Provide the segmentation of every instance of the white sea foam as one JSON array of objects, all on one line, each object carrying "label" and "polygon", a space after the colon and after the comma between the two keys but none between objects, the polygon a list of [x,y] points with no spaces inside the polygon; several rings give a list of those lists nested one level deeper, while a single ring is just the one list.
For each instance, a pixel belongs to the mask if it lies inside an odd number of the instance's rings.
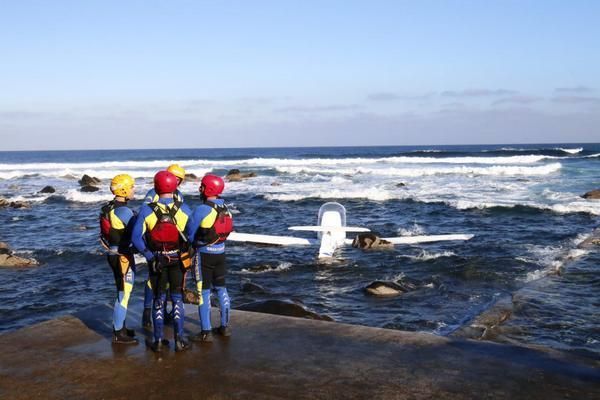
[{"label": "white sea foam", "polygon": [[288,270],[292,267],[292,263],[288,262],[281,262],[275,267],[273,267],[267,268],[263,270],[241,269],[238,273],[239,274],[259,274],[277,272],[282,272]]},{"label": "white sea foam", "polygon": [[457,255],[455,253],[450,251],[446,251],[438,253],[434,252],[429,252],[425,250],[422,250],[420,254],[416,256],[406,256],[409,258],[419,261],[427,261],[437,259],[443,257],[449,257]]},{"label": "white sea foam", "polygon": [[531,176],[548,175],[559,171],[562,167],[560,163],[553,163],[551,164],[533,167],[515,166],[500,166],[496,165],[488,167],[472,167],[468,166],[424,168],[398,168],[394,167],[382,168],[369,168],[365,167],[347,168],[315,168],[303,166],[295,167],[276,167],[277,171],[290,174],[313,174],[317,173],[322,174],[339,174],[352,176],[355,175],[371,175],[405,177],[415,177],[439,175],[500,176]]},{"label": "white sea foam", "polygon": [[76,202],[88,203],[97,202],[102,202],[111,200],[114,196],[108,191],[101,191],[88,193],[82,192],[76,189],[69,189],[65,195],[65,199],[69,201]]},{"label": "white sea foam", "polygon": [[130,171],[151,170],[155,171],[173,163],[177,163],[191,172],[195,167],[204,170],[216,167],[247,166],[260,167],[295,166],[309,166],[313,165],[324,166],[347,165],[380,164],[489,164],[501,165],[531,164],[550,159],[556,159],[557,157],[538,155],[519,155],[517,156],[493,157],[476,157],[472,156],[458,157],[434,157],[400,156],[369,158],[358,157],[350,158],[306,158],[300,159],[278,158],[259,158],[228,160],[190,159],[184,160],[122,161],[114,161],[90,163],[0,163],[0,171],[28,171],[32,173],[39,173],[45,171],[57,171],[66,170],[79,172],[105,170],[114,171]]},{"label": "white sea foam", "polygon": [[399,228],[396,232],[401,236],[417,236],[426,234],[426,232],[424,228],[415,222],[411,227],[405,228]]},{"label": "white sea foam", "polygon": [[581,147],[577,148],[571,148],[573,149],[565,148],[555,148],[555,150],[557,150],[565,152],[571,154],[575,154],[579,153],[583,151],[583,148]]}]

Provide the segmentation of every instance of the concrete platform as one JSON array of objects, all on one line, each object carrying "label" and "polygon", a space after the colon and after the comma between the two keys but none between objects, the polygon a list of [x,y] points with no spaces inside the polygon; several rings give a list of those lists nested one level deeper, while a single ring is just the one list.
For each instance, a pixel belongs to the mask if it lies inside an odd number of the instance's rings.
[{"label": "concrete platform", "polygon": [[[135,346],[111,345],[111,310],[109,306],[99,306],[77,314],[45,322],[0,336],[0,399],[258,399],[595,399],[600,399],[600,366],[597,360],[589,360],[561,352],[440,337],[428,334],[405,332],[239,311],[232,311],[233,337],[216,339],[212,344],[194,344],[188,352],[174,353],[172,348],[159,358],[142,344]],[[199,331],[196,308],[188,305],[186,331],[192,334]],[[129,312],[128,326],[140,327],[140,308]],[[143,343],[146,332],[136,329]],[[167,338],[173,333],[168,329]]]}]

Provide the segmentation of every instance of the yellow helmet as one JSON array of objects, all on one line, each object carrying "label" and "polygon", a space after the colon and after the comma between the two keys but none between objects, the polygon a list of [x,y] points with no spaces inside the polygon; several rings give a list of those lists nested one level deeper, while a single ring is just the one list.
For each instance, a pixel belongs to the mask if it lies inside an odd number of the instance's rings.
[{"label": "yellow helmet", "polygon": [[130,175],[126,174],[119,174],[112,179],[110,189],[115,196],[126,197],[130,194],[130,192],[134,185],[135,181]]},{"label": "yellow helmet", "polygon": [[183,181],[185,178],[186,173],[184,169],[180,166],[177,164],[171,164],[167,169],[167,171],[171,173]]}]

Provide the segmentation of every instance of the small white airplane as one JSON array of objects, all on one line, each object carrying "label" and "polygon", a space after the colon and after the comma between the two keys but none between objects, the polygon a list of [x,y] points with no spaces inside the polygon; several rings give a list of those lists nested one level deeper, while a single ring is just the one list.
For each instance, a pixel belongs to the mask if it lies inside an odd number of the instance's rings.
[{"label": "small white airplane", "polygon": [[[336,202],[327,202],[320,207],[318,214],[318,226],[294,226],[287,228],[296,231],[306,231],[317,232],[317,239],[300,238],[292,236],[280,236],[232,232],[227,239],[231,241],[288,246],[298,245],[300,246],[319,245],[318,258],[331,258],[336,250],[345,245],[351,245],[354,240],[345,238],[347,232],[370,232],[368,228],[346,226],[346,211],[343,205]],[[463,241],[471,239],[474,235],[468,234],[451,234],[447,235],[412,236],[380,238],[393,244],[411,244],[444,241]]]}]

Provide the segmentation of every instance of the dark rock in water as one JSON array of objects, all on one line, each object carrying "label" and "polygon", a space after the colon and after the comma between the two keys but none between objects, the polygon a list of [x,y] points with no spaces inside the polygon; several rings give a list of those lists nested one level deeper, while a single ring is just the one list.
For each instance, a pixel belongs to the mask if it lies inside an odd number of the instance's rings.
[{"label": "dark rock in water", "polygon": [[11,250],[7,244],[3,242],[0,242],[0,254],[10,254],[11,252]]},{"label": "dark rock in water", "polygon": [[252,272],[261,272],[266,271],[273,270],[277,267],[274,267],[268,264],[262,264],[260,265],[254,266],[247,268],[247,271]]},{"label": "dark rock in water", "polygon": [[100,190],[98,187],[90,185],[86,186],[81,187],[80,191],[83,192],[95,192]]},{"label": "dark rock in water", "polygon": [[101,180],[95,177],[92,177],[86,174],[85,173],[79,181],[79,184],[83,187],[89,186],[93,186],[97,185],[101,183]]},{"label": "dark rock in water", "polygon": [[198,178],[195,174],[191,173],[186,173],[185,175],[185,179],[188,180],[198,180]]},{"label": "dark rock in water", "polygon": [[398,282],[388,281],[375,281],[370,284],[364,289],[366,294],[369,295],[379,297],[392,297],[397,296],[410,291],[417,289],[416,285],[412,283],[399,281]]},{"label": "dark rock in water", "polygon": [[6,199],[0,198],[0,208],[2,207],[23,208],[30,208],[30,204],[28,202],[24,201],[16,201],[10,202]]},{"label": "dark rock in water", "polygon": [[241,291],[245,293],[253,293],[266,294],[267,292],[262,286],[254,283],[247,279],[248,280],[243,280],[240,284]]},{"label": "dark rock in water", "polygon": [[588,238],[587,238],[582,242],[578,244],[577,248],[582,249],[590,249],[596,246],[600,246],[600,228],[596,228]]},{"label": "dark rock in water", "polygon": [[501,325],[512,316],[514,305],[511,296],[505,296],[497,300],[494,305],[475,318],[467,325],[460,328],[450,335],[456,337],[488,340],[493,339],[501,342],[506,341],[498,337],[502,334]]},{"label": "dark rock in water", "polygon": [[244,304],[236,308],[239,310],[264,313],[310,319],[330,321],[334,320],[330,317],[325,315],[321,315],[307,310],[300,305],[290,301],[278,300],[268,300],[264,301],[261,301]]},{"label": "dark rock in water", "polygon": [[57,191],[51,186],[45,186],[41,191],[40,189],[39,193],[54,193]]},{"label": "dark rock in water", "polygon": [[280,186],[282,185],[278,182],[272,182],[270,186]]},{"label": "dark rock in water", "polygon": [[37,260],[30,258],[26,258],[15,256],[10,248],[6,243],[0,242],[0,267],[27,267],[40,265]]},{"label": "dark rock in water", "polygon": [[15,201],[10,203],[10,207],[15,208],[29,208],[31,207],[29,203],[24,201]]},{"label": "dark rock in water", "polygon": [[588,192],[581,196],[582,197],[586,199],[600,199],[600,189],[596,189]]},{"label": "dark rock in water", "polygon": [[396,187],[406,187],[406,184],[402,182],[398,183],[397,182]]},{"label": "dark rock in water", "polygon": [[388,249],[393,248],[393,244],[388,241],[382,239],[372,233],[368,232],[358,234],[353,241],[352,245],[354,248],[367,249]]},{"label": "dark rock in water", "polygon": [[239,169],[233,169],[229,171],[228,172],[225,177],[229,182],[235,182],[240,181],[243,179],[245,179],[258,176],[257,175],[257,174],[253,172],[242,173]]},{"label": "dark rock in water", "polygon": [[184,288],[183,291],[183,299],[184,303],[193,304],[199,305],[199,299],[198,294],[195,290],[191,290]]}]

